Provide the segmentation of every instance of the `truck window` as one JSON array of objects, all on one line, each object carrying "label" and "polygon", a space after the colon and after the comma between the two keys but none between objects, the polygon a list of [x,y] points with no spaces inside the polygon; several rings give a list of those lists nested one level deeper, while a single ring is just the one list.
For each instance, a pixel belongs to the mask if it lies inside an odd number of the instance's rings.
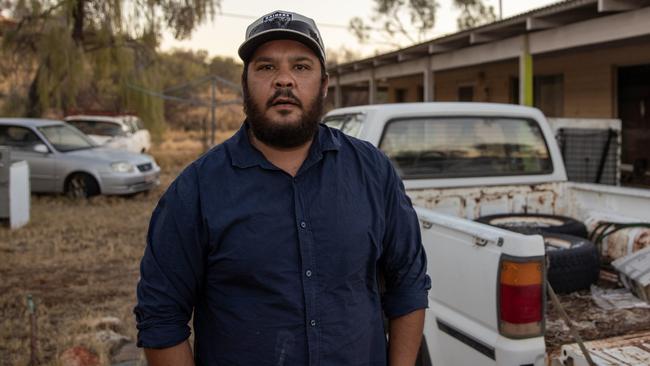
[{"label": "truck window", "polygon": [[349,114],[329,116],[324,119],[323,123],[330,127],[334,128],[339,129],[346,134],[354,137],[358,137],[364,117],[364,114]]},{"label": "truck window", "polygon": [[441,118],[429,118],[400,119],[387,122],[379,147],[391,160],[403,179],[449,178],[542,174],[552,173],[552,162],[542,133],[535,121],[522,119],[510,118],[459,117]]},{"label": "truck window", "polygon": [[120,136],[124,136],[127,134],[123,130],[120,124],[115,123],[111,122],[87,120],[69,120],[67,122],[83,132],[88,135],[110,136],[111,137]]}]

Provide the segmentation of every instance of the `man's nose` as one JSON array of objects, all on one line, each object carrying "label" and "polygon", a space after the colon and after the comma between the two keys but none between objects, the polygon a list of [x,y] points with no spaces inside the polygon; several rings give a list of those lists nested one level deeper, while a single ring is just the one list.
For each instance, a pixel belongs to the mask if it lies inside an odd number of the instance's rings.
[{"label": "man's nose", "polygon": [[282,68],[278,73],[276,78],[275,81],[275,87],[280,88],[294,87],[295,82],[289,70]]}]

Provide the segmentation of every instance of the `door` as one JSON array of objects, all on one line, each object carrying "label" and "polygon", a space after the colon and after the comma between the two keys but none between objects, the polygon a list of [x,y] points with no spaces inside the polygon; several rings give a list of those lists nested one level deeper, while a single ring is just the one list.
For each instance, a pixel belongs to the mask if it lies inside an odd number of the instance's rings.
[{"label": "door", "polygon": [[650,184],[650,151],[648,147],[650,143],[650,64],[618,68],[618,116],[622,121],[622,163],[632,167],[632,172],[627,171],[623,179],[623,183],[634,184]]},{"label": "door", "polygon": [[57,191],[56,160],[51,152],[47,153],[42,153],[34,151],[34,146],[45,143],[31,129],[20,126],[0,126],[0,143],[10,147],[12,160],[24,160],[28,162],[30,173],[30,183],[32,192],[52,192]]}]

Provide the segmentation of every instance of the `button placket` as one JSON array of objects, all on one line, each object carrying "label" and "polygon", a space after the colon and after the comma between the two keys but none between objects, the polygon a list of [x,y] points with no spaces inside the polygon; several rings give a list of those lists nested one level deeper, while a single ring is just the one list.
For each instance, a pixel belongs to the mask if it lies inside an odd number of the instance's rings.
[{"label": "button placket", "polygon": [[[312,270],[314,263],[313,243],[310,231],[307,226],[306,208],[303,205],[301,190],[301,186],[297,178],[293,178],[292,184],[294,192],[295,206],[295,218],[298,230],[298,239],[301,255],[302,262],[300,264],[305,279],[303,282],[303,293],[305,301],[305,317],[307,320],[306,325],[308,329],[306,336],[307,336],[308,349],[310,354],[310,358],[317,359],[318,350],[319,334],[316,320],[312,318],[316,316],[315,293],[314,274]],[[310,365],[316,365],[311,362]]]}]

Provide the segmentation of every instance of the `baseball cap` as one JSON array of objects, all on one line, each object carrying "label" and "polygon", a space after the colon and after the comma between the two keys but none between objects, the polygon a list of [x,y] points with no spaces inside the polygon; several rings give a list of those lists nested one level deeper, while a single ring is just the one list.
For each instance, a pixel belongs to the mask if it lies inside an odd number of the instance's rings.
[{"label": "baseball cap", "polygon": [[239,48],[238,53],[241,59],[246,63],[254,52],[257,47],[264,43],[272,40],[283,39],[295,40],[302,43],[311,48],[323,64],[325,64],[325,54],[321,36],[314,20],[299,14],[291,12],[278,10],[265,15],[255,21],[247,27],[245,40]]}]

